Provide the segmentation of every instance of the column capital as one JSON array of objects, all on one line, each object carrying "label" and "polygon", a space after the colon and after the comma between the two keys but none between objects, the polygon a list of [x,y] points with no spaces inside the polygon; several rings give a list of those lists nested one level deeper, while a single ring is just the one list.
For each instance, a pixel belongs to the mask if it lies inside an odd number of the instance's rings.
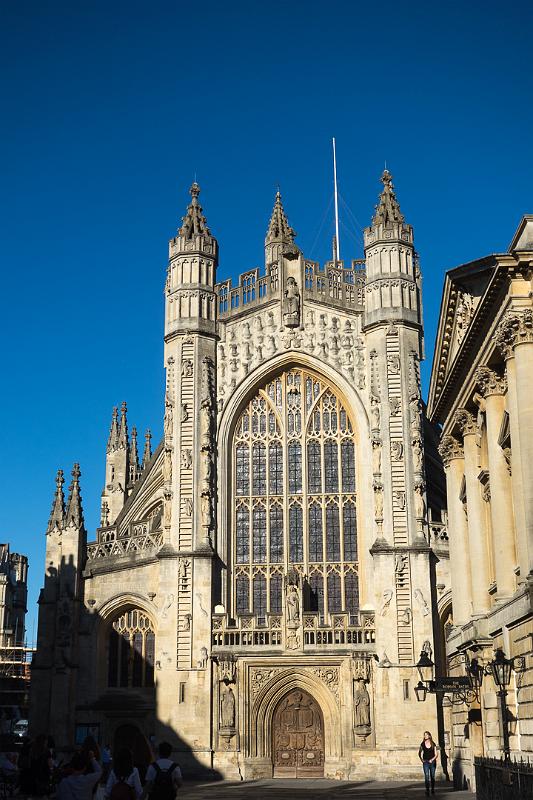
[{"label": "column capital", "polygon": [[443,462],[444,466],[448,467],[451,460],[456,459],[464,458],[464,452],[463,448],[457,439],[450,435],[444,435],[439,443],[438,450]]},{"label": "column capital", "polygon": [[483,397],[486,398],[492,395],[504,395],[507,389],[507,381],[506,376],[500,376],[493,370],[486,366],[480,366],[475,370],[474,379]]},{"label": "column capital", "polygon": [[476,420],[472,414],[464,408],[459,408],[454,415],[454,422],[460,429],[463,436],[477,433],[477,425]]},{"label": "column capital", "polygon": [[512,357],[514,353],[514,348],[521,343],[533,343],[533,309],[528,308],[507,311],[497,328],[495,335],[495,341],[497,346],[506,360]]}]

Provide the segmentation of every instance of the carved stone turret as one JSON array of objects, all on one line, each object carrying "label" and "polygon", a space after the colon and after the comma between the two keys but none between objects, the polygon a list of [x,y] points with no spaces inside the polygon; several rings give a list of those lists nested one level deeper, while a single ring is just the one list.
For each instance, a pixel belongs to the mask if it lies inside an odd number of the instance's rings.
[{"label": "carved stone turret", "polygon": [[113,409],[112,419],[106,454],[106,470],[105,483],[101,498],[102,518],[106,517],[109,525],[113,524],[124,505],[127,495],[127,487],[130,481],[129,470],[129,464],[130,446],[128,434],[127,415],[127,407],[124,401],[121,407],[120,420],[119,422],[117,407]]}]

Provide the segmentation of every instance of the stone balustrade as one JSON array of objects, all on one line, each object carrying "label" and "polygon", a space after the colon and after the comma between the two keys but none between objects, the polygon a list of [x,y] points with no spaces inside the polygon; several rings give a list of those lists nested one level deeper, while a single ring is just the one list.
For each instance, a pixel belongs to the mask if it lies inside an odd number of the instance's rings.
[{"label": "stone balustrade", "polygon": [[152,550],[156,551],[163,545],[163,530],[152,530],[152,520],[141,520],[130,523],[125,530],[119,532],[117,526],[111,526],[97,529],[97,542],[87,543],[87,559],[91,560],[113,556],[127,555],[143,551]]}]

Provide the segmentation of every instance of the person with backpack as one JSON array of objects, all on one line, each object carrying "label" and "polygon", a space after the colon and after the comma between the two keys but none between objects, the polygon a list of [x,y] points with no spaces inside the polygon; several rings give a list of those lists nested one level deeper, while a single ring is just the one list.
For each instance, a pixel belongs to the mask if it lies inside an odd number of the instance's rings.
[{"label": "person with backpack", "polygon": [[178,765],[170,759],[172,751],[172,746],[167,742],[161,742],[158,748],[159,758],[149,766],[146,775],[146,782],[143,794],[143,800],[147,796],[152,800],[175,800],[178,789],[182,786],[182,774]]},{"label": "person with backpack", "polygon": [[106,784],[105,795],[110,800],[138,800],[143,793],[138,770],[133,763],[133,756],[131,750],[122,747],[117,753],[114,760],[113,768],[110,773]]}]

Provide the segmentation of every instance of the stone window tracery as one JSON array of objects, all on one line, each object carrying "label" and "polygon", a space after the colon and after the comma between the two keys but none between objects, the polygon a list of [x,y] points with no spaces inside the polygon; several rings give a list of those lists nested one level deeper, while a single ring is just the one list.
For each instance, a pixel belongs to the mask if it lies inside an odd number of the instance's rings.
[{"label": "stone window tracery", "polygon": [[137,609],[133,609],[124,613],[113,622],[109,635],[108,664],[108,686],[121,688],[136,687],[154,687],[154,679],[155,634],[152,621],[145,613]]},{"label": "stone window tracery", "polygon": [[306,609],[321,614],[344,611],[356,615],[359,604],[356,492],[356,464],[354,432],[347,409],[337,392],[324,379],[306,369],[290,369],[269,381],[246,405],[237,422],[233,438],[232,523],[231,561],[235,566],[231,582],[231,606],[236,614],[252,613],[263,620],[268,613],[279,614],[282,609],[283,576],[292,565],[309,578],[305,598]]}]

